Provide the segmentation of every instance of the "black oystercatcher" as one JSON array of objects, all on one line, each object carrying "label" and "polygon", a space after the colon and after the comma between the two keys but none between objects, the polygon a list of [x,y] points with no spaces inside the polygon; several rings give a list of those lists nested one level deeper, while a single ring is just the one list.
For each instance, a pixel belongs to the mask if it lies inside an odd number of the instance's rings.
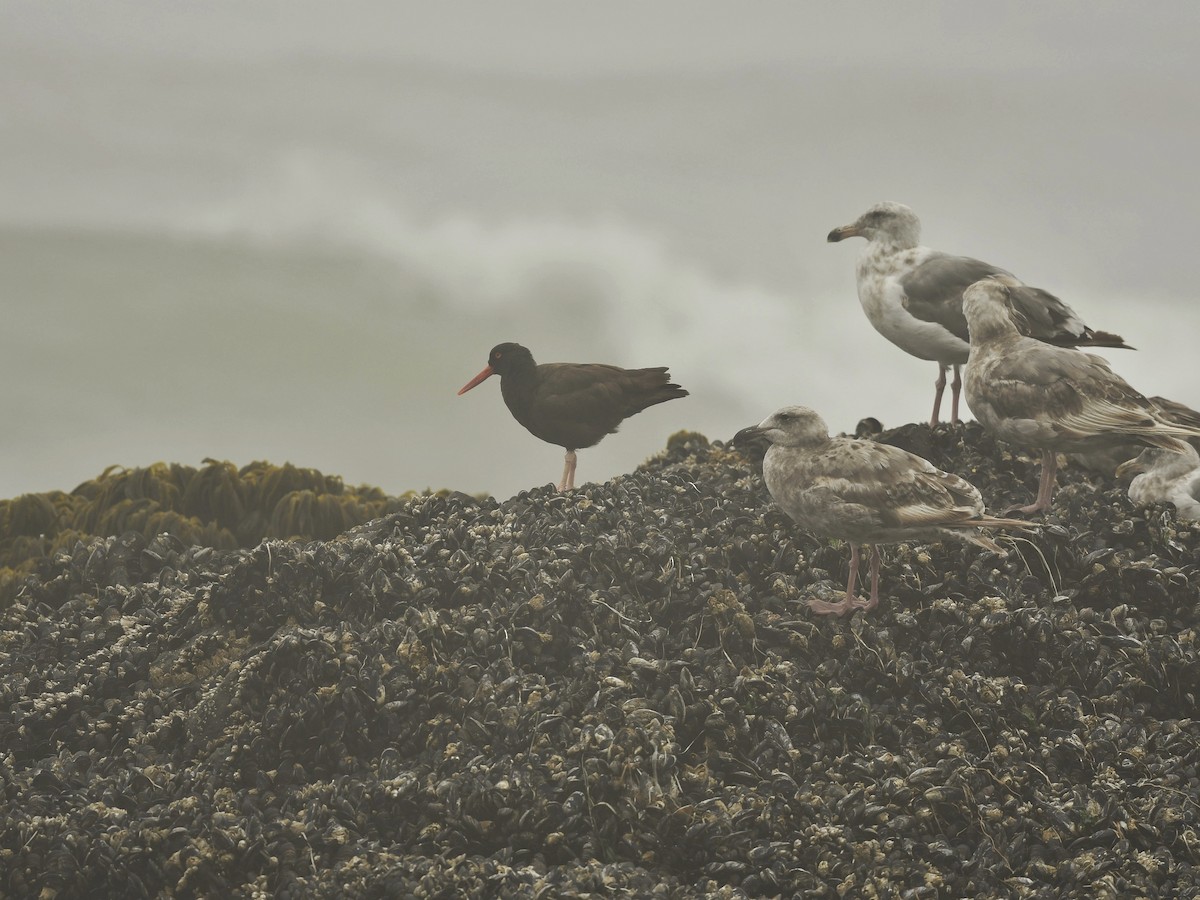
[{"label": "black oystercatcher", "polygon": [[505,342],[490,350],[488,365],[459,391],[459,396],[495,374],[501,375],[501,392],[505,403],[516,420],[538,438],[566,449],[563,478],[557,489],[561,491],[573,488],[576,463],[576,450],[593,446],[607,434],[615,432],[623,420],[651,406],[688,395],[688,391],[671,382],[667,367],[627,369],[605,364],[536,363],[528,349],[517,343]]},{"label": "black oystercatcher", "polygon": [[[950,422],[958,422],[962,365],[968,361],[968,328],[961,305],[965,288],[986,276],[1009,273],[998,267],[972,258],[952,255],[919,245],[920,221],[909,207],[892,201],[874,205],[853,223],[830,231],[827,241],[838,242],[852,236],[863,236],[868,242],[857,263],[857,285],[860,302],[873,326],[890,341],[917,358],[935,361],[939,368],[930,426],[937,426],[948,366],[954,365]],[[1041,288],[1016,284],[1010,297],[1022,334],[1059,346],[1094,346],[1130,349],[1120,336],[1091,329],[1065,302]]]}]

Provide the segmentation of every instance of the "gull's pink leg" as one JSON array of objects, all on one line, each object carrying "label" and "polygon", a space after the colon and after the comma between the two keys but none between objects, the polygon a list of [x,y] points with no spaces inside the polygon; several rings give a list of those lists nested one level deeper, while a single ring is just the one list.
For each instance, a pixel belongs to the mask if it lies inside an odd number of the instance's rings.
[{"label": "gull's pink leg", "polygon": [[956,424],[960,422],[959,412],[962,387],[961,366],[955,363],[953,367],[954,375],[954,379],[951,386],[952,390],[952,400],[951,423]]},{"label": "gull's pink leg", "polygon": [[939,371],[939,375],[935,383],[935,398],[930,423],[930,428],[935,428],[939,423],[940,408],[945,387],[947,382],[946,377],[947,366],[938,362]]},{"label": "gull's pink leg", "polygon": [[1052,450],[1044,450],[1042,465],[1042,478],[1036,505],[1043,510],[1049,510],[1056,483],[1057,461],[1057,453]]},{"label": "gull's pink leg", "polygon": [[576,453],[572,450],[567,450],[565,457],[565,462],[562,480],[558,486],[560,492],[574,488],[574,479],[576,464]]},{"label": "gull's pink leg", "polygon": [[871,591],[869,599],[862,607],[864,611],[868,611],[878,606],[879,602],[879,582],[881,559],[878,549],[876,545],[872,545],[872,551],[870,563]]},{"label": "gull's pink leg", "polygon": [[858,544],[851,543],[851,555],[846,593],[842,601],[834,603],[813,598],[809,598],[808,605],[815,613],[823,615],[836,615],[841,616],[851,612],[855,609],[865,607],[867,602],[860,599],[855,594],[860,556],[860,548]]},{"label": "gull's pink leg", "polygon": [[1039,489],[1036,501],[1032,504],[1018,507],[1013,507],[1006,511],[1006,515],[1016,512],[1031,514],[1047,511],[1051,508],[1051,501],[1055,486],[1057,466],[1057,453],[1048,449],[1043,451]]},{"label": "gull's pink leg", "polygon": [[845,599],[847,601],[857,599],[855,592],[860,561],[860,545],[851,542],[851,555],[849,565],[848,578]]}]

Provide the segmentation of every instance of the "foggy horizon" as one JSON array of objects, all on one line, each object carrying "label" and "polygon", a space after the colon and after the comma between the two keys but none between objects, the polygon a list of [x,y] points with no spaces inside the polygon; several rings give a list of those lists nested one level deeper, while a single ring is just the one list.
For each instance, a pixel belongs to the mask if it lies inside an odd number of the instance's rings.
[{"label": "foggy horizon", "polygon": [[1200,407],[1192,359],[1199,326],[1186,233],[1200,197],[1195,169],[1198,11],[1182,2],[1143,12],[1121,4],[1009,5],[985,11],[946,2],[874,9],[768,3],[747,11],[712,3],[563,7],[546,4],[397,6],[384,3],[178,6],[11,2],[0,11],[4,103],[0,127],[0,238],[9,326],[4,331],[5,419],[0,496],[73,487],[114,464],[286,461],[394,492],[446,487],[501,496],[558,479],[563,453],[528,434],[505,410],[495,379],[457,398],[497,342],[521,341],[540,360],[667,366],[691,397],[643,412],[579,457],[578,484],[632,470],[682,428],[722,440],[788,402],[814,406],[837,432],[872,414],[889,426],[928,419],[935,367],[894,348],[866,322],[853,284],[860,239],[829,246],[824,235],[884,198],[913,206],[929,246],[990,261],[1063,298],[1093,327],[1119,333],[1140,350],[1104,354],[1137,389]]}]

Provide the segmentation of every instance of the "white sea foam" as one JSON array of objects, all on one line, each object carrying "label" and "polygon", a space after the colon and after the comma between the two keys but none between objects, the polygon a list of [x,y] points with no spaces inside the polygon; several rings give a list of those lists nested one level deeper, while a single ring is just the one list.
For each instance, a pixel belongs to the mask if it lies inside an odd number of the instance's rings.
[{"label": "white sea foam", "polygon": [[[451,335],[470,346],[471,360],[482,359],[490,343],[513,339],[529,345],[540,360],[605,361],[627,366],[669,364],[676,380],[690,389],[689,423],[722,436],[786,403],[802,402],[820,410],[836,429],[849,429],[861,416],[874,415],[890,426],[927,417],[935,369],[893,347],[871,329],[854,298],[851,258],[845,259],[846,285],[838,290],[793,293],[723,280],[706,269],[703,260],[685,257],[647,228],[620,218],[512,215],[502,218],[467,212],[426,217],[414,213],[348,168],[314,154],[293,154],[245,194],[211,206],[189,221],[192,232],[289,248],[312,244],[386,261],[396,272],[395,306],[401,319],[405,304],[423,303],[434,307],[420,340],[453,354]],[[1197,399],[1180,386],[1181,372],[1163,368],[1155,354],[1109,353],[1117,370],[1147,393],[1160,393],[1194,405]],[[1133,344],[1145,343],[1127,303],[1062,286],[1061,291],[1094,326],[1123,333]],[[1141,298],[1140,309],[1175,309],[1176,319],[1184,315],[1170,299]],[[385,313],[371,310],[373,328],[387,328]],[[338,302],[352,307],[355,298],[345,295]],[[1189,316],[1200,328],[1200,311]]]},{"label": "white sea foam", "polygon": [[[434,299],[451,316],[496,316],[512,327],[507,337],[527,342],[547,358],[601,359],[629,366],[669,362],[677,378],[738,403],[757,414],[765,393],[772,403],[788,394],[764,389],[764,385],[783,382],[796,385],[793,395],[818,405],[824,384],[805,384],[804,372],[827,365],[832,371],[850,343],[867,334],[857,315],[846,316],[845,298],[806,299],[758,286],[722,281],[707,272],[699,260],[682,258],[649,230],[611,216],[575,220],[562,217],[511,216],[498,221],[463,212],[422,220],[344,171],[307,155],[293,155],[268,179],[240,197],[212,205],[188,221],[192,233],[279,245],[322,244],[390,261],[414,295]],[[554,349],[543,346],[546,337],[556,337]]]}]

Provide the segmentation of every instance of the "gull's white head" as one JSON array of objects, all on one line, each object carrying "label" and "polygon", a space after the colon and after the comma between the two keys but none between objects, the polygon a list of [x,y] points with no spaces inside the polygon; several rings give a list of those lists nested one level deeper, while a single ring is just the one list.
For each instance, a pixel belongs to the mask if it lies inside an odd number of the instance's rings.
[{"label": "gull's white head", "polygon": [[854,223],[832,230],[826,239],[830,242],[837,242],[853,236],[863,236],[869,241],[892,245],[898,248],[910,248],[918,245],[920,236],[920,220],[910,207],[900,203],[886,201],[874,205],[860,216]]},{"label": "gull's white head", "polygon": [[788,406],[778,410],[758,425],[743,431],[765,436],[772,444],[784,446],[814,446],[829,442],[829,430],[822,418],[812,409],[801,406]]},{"label": "gull's white head", "polygon": [[1118,479],[1137,474],[1136,481],[1143,476],[1139,473],[1152,474],[1160,480],[1169,480],[1178,478],[1200,467],[1200,455],[1191,444],[1185,444],[1185,449],[1181,452],[1155,447],[1149,447],[1143,450],[1138,457],[1128,460],[1117,467],[1115,474]]},{"label": "gull's white head", "polygon": [[1020,281],[1008,275],[995,275],[975,282],[963,292],[963,311],[967,321],[971,343],[975,344],[1007,335],[1020,335],[1019,331],[1013,320],[1009,299],[1010,289],[1021,285]]}]

